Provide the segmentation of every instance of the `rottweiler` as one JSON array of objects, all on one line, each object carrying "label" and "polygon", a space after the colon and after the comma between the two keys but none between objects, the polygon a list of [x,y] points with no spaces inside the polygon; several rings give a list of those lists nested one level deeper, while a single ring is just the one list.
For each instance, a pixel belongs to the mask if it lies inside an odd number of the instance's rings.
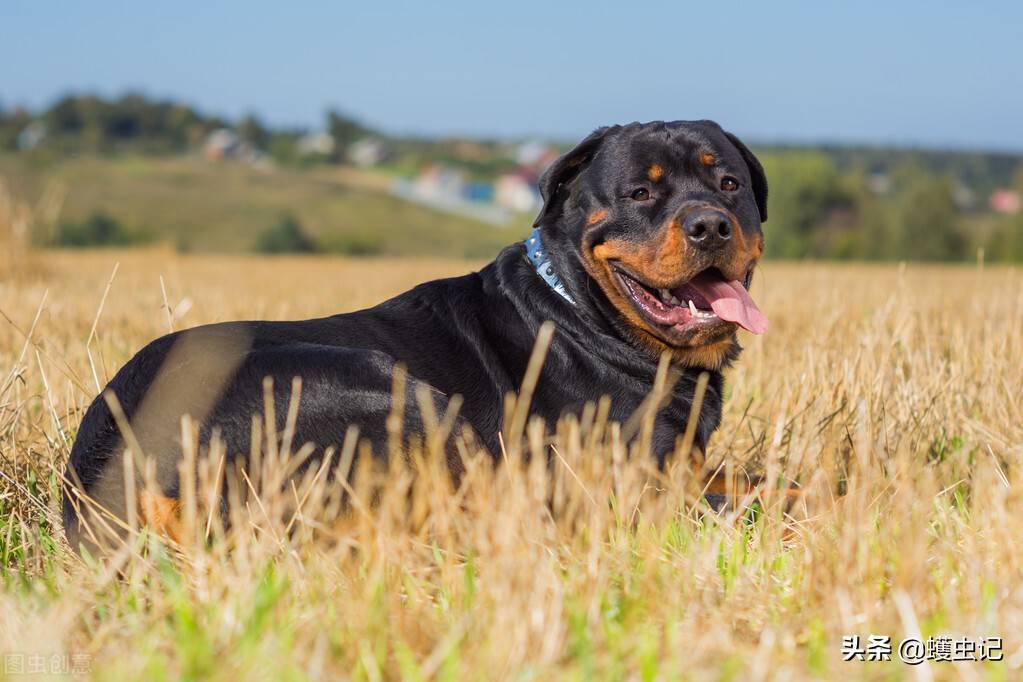
[{"label": "rottweiler", "polygon": [[178,464],[182,457],[181,416],[187,414],[196,425],[201,448],[217,433],[232,459],[250,457],[253,415],[264,415],[268,394],[282,434],[295,376],[301,378],[300,406],[290,437],[293,444],[312,443],[317,449],[309,461],[343,442],[350,425],[358,425],[376,457],[386,457],[395,367],[405,369],[405,433],[424,430],[416,399],[425,387],[440,415],[456,395],[462,398],[457,424],[499,457],[506,394],[519,389],[541,325],[552,320],[556,329],[529,408],[550,425],[604,396],[611,397],[610,421],[626,422],[652,390],[660,358],[667,353],[677,380],[655,420],[651,447],[660,464],[673,450],[688,421],[700,374],[708,373],[693,445],[702,451],[720,422],[724,369],[739,356],[738,328],[762,334],[769,324],[747,291],[764,249],[768,186],[762,165],[745,144],[711,120],[638,123],[601,127],[555,161],[539,179],[542,206],[529,238],[503,249],[492,263],[472,274],[429,282],[366,310],[301,322],[246,321],[215,324],[170,334],[148,344],[120,369],[85,414],[71,452],[65,479],[63,509],[67,536],[73,547],[83,540],[78,513],[85,498],[122,518],[126,511],[124,451],[135,446],[155,461],[155,481],[171,507],[179,495]]}]

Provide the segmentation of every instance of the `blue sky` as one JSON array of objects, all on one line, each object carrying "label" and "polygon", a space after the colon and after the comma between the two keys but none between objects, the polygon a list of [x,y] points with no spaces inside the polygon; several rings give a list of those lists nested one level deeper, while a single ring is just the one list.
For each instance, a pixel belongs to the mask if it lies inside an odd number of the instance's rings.
[{"label": "blue sky", "polygon": [[1005,1],[954,3],[913,1],[874,3],[772,2],[768,3],[439,2],[168,3],[5,0],[0,7],[0,103],[42,106],[63,92],[89,90],[113,95],[129,89],[187,100],[208,111],[234,116],[252,110],[274,123],[318,126],[328,105],[338,107],[391,132],[576,138],[600,124],[635,120],[713,118],[743,136],[759,141],[896,143],[902,145],[1023,150],[1023,3]]}]

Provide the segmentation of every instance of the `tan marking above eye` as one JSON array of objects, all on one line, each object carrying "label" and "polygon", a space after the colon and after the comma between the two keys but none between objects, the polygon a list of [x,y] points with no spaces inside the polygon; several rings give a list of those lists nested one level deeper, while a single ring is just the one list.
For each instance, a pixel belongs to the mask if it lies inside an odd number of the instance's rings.
[{"label": "tan marking above eye", "polygon": [[654,164],[649,167],[648,172],[648,177],[652,182],[656,182],[662,178],[663,174],[663,168],[658,164]]},{"label": "tan marking above eye", "polygon": [[703,152],[699,157],[700,163],[706,166],[712,166],[716,164],[716,159],[714,155],[707,152]]},{"label": "tan marking above eye", "polygon": [[587,217],[586,224],[588,226],[594,225],[602,220],[607,217],[608,213],[607,210],[602,208],[597,210],[593,212]]}]

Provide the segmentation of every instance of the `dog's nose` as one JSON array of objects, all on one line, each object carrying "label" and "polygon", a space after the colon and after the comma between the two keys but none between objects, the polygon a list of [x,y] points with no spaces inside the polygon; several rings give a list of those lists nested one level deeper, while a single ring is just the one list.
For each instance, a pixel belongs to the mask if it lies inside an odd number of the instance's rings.
[{"label": "dog's nose", "polygon": [[730,240],[734,229],[733,221],[725,212],[714,209],[702,209],[691,212],[684,220],[682,226],[687,239],[695,246],[701,249],[709,250],[721,247]]}]

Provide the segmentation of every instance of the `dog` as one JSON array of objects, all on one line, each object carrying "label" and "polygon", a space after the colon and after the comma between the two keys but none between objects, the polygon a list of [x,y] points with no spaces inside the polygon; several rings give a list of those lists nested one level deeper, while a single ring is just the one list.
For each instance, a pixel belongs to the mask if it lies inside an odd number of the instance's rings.
[{"label": "dog", "polygon": [[529,238],[506,248],[479,272],[425,283],[369,309],[312,320],[289,322],[249,321],[214,324],[163,336],[143,348],[119,371],[85,413],[66,468],[63,502],[66,535],[74,548],[84,541],[79,512],[85,498],[123,519],[127,513],[124,452],[131,447],[155,459],[155,481],[164,497],[147,519],[173,509],[180,495],[181,417],[187,413],[197,426],[200,447],[218,433],[231,460],[250,456],[253,415],[263,414],[268,393],[281,434],[295,376],[301,378],[301,403],[291,436],[293,444],[315,444],[314,462],[329,446],[340,447],[351,424],[371,443],[374,456],[385,457],[396,365],[405,369],[405,433],[423,433],[423,419],[415,400],[425,388],[439,415],[460,395],[457,429],[469,431],[496,457],[501,450],[505,395],[520,388],[541,324],[551,320],[556,329],[529,408],[550,425],[604,396],[611,397],[610,421],[626,422],[651,392],[661,356],[667,353],[678,379],[655,419],[651,449],[662,465],[689,421],[700,374],[707,373],[692,446],[702,453],[720,421],[724,370],[740,355],[737,328],[763,334],[769,324],[747,291],[763,252],[768,186],[762,164],[740,140],[710,120],[638,123],[599,128],[551,165],[538,181],[543,204]]}]

